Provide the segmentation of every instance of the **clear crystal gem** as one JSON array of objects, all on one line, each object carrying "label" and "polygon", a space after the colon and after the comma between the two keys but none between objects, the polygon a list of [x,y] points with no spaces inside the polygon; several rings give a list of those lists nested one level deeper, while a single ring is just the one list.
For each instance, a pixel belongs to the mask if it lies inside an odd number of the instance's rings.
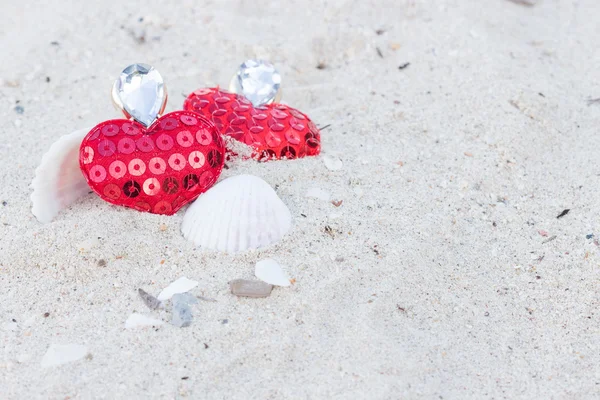
[{"label": "clear crystal gem", "polygon": [[254,106],[261,106],[272,102],[275,98],[280,88],[281,82],[281,77],[279,73],[271,63],[261,60],[248,60],[239,67],[236,75],[237,81],[235,87],[235,92],[244,96],[251,101]]},{"label": "clear crystal gem", "polygon": [[124,69],[115,83],[114,92],[126,113],[148,128],[155,121],[161,111],[166,100],[166,92],[163,79],[159,73],[154,67],[144,64],[133,64]]}]

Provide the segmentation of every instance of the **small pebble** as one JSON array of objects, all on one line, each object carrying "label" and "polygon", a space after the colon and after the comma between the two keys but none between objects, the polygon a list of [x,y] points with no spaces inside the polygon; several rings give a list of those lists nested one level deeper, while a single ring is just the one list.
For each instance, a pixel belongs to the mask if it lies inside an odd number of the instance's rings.
[{"label": "small pebble", "polygon": [[191,310],[189,306],[191,301],[192,296],[186,293],[187,294],[177,294],[173,295],[172,300],[172,317],[171,324],[177,327],[186,327],[191,325],[193,318]]},{"label": "small pebble", "polygon": [[594,234],[587,234],[586,237],[586,239],[592,239],[594,236]]},{"label": "small pebble", "polygon": [[155,297],[151,295],[142,289],[140,287],[137,292],[147,307],[153,310],[154,310],[160,307],[162,303]]},{"label": "small pebble", "polygon": [[100,267],[105,267],[106,265],[106,261],[103,259],[101,259],[97,261],[97,266]]},{"label": "small pebble", "polygon": [[18,106],[15,106],[14,110],[19,114],[23,114],[24,112],[24,107],[20,105],[16,105]]},{"label": "small pebble", "polygon": [[241,279],[237,279],[230,282],[230,287],[232,294],[242,297],[261,298],[268,297],[271,293],[273,285],[260,281],[253,281]]}]

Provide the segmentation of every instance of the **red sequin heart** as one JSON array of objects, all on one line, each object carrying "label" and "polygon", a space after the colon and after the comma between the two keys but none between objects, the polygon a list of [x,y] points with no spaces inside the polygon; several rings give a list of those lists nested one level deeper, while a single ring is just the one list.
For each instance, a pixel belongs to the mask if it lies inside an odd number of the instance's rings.
[{"label": "red sequin heart", "polygon": [[80,167],[89,185],[101,198],[111,203],[153,213],[171,215],[204,192],[215,183],[223,168],[225,147],[222,139],[213,125],[203,117],[192,112],[180,111],[167,114],[159,119],[148,129],[136,122],[121,119],[102,122],[91,130],[84,139],[80,148]]},{"label": "red sequin heart", "polygon": [[243,96],[223,91],[218,88],[199,89],[189,95],[184,103],[184,109],[201,114],[213,122],[221,134],[227,135],[254,148],[253,157],[263,160],[278,159],[285,158],[290,159],[318,155],[320,151],[320,131],[306,115],[295,109],[281,104],[272,104],[259,107],[255,107]]}]

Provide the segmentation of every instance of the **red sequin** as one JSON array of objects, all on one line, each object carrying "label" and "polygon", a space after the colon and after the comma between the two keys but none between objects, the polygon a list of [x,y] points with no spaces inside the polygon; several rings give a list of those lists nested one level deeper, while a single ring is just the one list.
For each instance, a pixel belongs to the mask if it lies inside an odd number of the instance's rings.
[{"label": "red sequin", "polygon": [[225,148],[224,143],[213,124],[200,115],[187,111],[178,111],[163,116],[148,129],[137,123],[126,120],[112,120],[103,122],[92,129],[83,140],[80,149],[80,167],[90,187],[102,198],[110,203],[159,214],[173,214],[184,205],[192,201],[215,183],[223,167]]},{"label": "red sequin", "polygon": [[320,151],[320,133],[318,129],[306,115],[297,110],[282,104],[274,104],[258,107],[254,107],[245,97],[220,90],[219,88],[197,90],[188,96],[184,103],[184,109],[201,114],[213,122],[221,134],[227,135],[254,148],[253,156],[263,161],[272,159],[295,158],[318,155]]}]

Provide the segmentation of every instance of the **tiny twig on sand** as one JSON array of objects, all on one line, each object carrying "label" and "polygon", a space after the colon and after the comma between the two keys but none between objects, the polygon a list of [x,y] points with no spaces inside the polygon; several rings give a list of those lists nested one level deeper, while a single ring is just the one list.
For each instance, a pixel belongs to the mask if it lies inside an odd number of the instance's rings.
[{"label": "tiny twig on sand", "polygon": [[537,3],[533,0],[509,0],[510,2],[521,5],[529,7],[532,7]]},{"label": "tiny twig on sand", "polygon": [[556,218],[558,219],[566,215],[570,212],[570,209],[564,209]]},{"label": "tiny twig on sand", "polygon": [[558,237],[555,235],[552,236],[542,242],[542,244],[544,244],[552,241],[556,239]]},{"label": "tiny twig on sand", "polygon": [[600,98],[597,98],[593,99],[589,99],[587,102],[588,106],[589,106],[593,104],[600,103]]}]

